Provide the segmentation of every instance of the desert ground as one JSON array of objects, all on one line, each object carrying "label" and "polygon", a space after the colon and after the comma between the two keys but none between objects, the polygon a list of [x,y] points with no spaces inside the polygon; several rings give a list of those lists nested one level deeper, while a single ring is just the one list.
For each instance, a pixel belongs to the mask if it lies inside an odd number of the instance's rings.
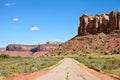
[{"label": "desert ground", "polygon": [[49,70],[44,70],[28,74],[20,75],[15,74],[8,77],[8,80],[115,80],[109,76],[95,71],[90,69],[79,63],[75,60],[71,58],[66,58],[64,59],[63,59],[61,63],[53,68]]}]

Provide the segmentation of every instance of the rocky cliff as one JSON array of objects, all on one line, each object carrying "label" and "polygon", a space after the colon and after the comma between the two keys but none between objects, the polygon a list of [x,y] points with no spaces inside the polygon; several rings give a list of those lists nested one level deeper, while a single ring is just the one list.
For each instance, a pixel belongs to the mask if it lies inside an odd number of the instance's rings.
[{"label": "rocky cliff", "polygon": [[78,31],[78,35],[79,35],[82,36],[80,35],[92,34],[96,34],[101,32],[108,33],[114,30],[120,30],[120,12],[116,12],[112,11],[112,12],[104,14],[93,16],[88,16],[87,14],[83,14],[80,18],[80,23]]},{"label": "rocky cliff", "polygon": [[26,52],[24,51],[28,52],[27,51],[35,53],[36,52],[40,52],[40,51],[44,52],[48,52],[53,50],[57,48],[58,47],[60,43],[54,42],[56,43],[52,42],[47,42],[46,44],[34,45],[28,45],[14,44],[10,44],[6,47],[6,51],[17,51]]},{"label": "rocky cliff", "polygon": [[37,47],[37,45],[28,45],[16,44],[10,44],[6,47],[6,51],[29,51],[35,47]]},{"label": "rocky cliff", "polygon": [[120,12],[116,12],[112,11],[112,12],[108,14],[104,14],[93,16],[89,16],[85,14],[81,17],[80,18],[80,23],[78,31],[78,35],[64,43],[59,46],[60,47],[51,52],[51,55],[59,55],[76,54],[80,55],[93,54],[106,54],[104,55],[111,54],[109,55],[116,54],[120,54]]}]

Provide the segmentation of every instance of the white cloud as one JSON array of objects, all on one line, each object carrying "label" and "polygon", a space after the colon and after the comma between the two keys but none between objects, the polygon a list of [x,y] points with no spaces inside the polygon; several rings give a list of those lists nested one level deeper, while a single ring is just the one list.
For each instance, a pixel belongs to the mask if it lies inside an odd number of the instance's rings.
[{"label": "white cloud", "polygon": [[35,26],[30,29],[33,31],[37,31],[41,29],[37,26]]},{"label": "white cloud", "polygon": [[19,18],[14,18],[11,20],[15,22],[19,21]]},{"label": "white cloud", "polygon": [[16,5],[16,3],[12,3],[14,2],[10,3],[5,3],[6,8],[7,7]]}]

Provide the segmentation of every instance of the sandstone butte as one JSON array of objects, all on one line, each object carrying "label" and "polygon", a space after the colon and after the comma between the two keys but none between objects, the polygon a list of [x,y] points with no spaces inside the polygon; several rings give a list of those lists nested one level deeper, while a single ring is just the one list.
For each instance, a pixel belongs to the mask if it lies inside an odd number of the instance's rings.
[{"label": "sandstone butte", "polygon": [[78,31],[78,35],[81,36],[89,34],[96,34],[101,32],[108,33],[109,33],[114,30],[120,30],[120,12],[118,11],[119,12],[112,11],[112,12],[104,14],[93,16],[88,16],[87,14],[83,14],[80,18],[80,23]]}]

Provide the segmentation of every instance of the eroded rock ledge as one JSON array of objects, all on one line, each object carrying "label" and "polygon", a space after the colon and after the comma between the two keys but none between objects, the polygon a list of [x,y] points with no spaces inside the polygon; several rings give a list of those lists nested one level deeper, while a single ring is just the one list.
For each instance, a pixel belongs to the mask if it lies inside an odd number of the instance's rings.
[{"label": "eroded rock ledge", "polygon": [[114,30],[120,30],[120,12],[118,11],[119,12],[112,11],[112,12],[104,14],[93,16],[88,16],[87,14],[83,14],[80,18],[80,24],[78,30],[78,35],[80,36],[90,34],[96,34],[101,32],[108,33]]},{"label": "eroded rock ledge", "polygon": [[58,44],[62,44],[59,42],[48,42],[45,44],[32,45],[28,45],[16,44],[10,44],[6,47],[6,51],[24,51],[22,52],[27,51],[29,51],[34,53],[35,52],[42,52],[40,51],[44,52],[48,52],[51,51],[55,49],[60,45]]}]

